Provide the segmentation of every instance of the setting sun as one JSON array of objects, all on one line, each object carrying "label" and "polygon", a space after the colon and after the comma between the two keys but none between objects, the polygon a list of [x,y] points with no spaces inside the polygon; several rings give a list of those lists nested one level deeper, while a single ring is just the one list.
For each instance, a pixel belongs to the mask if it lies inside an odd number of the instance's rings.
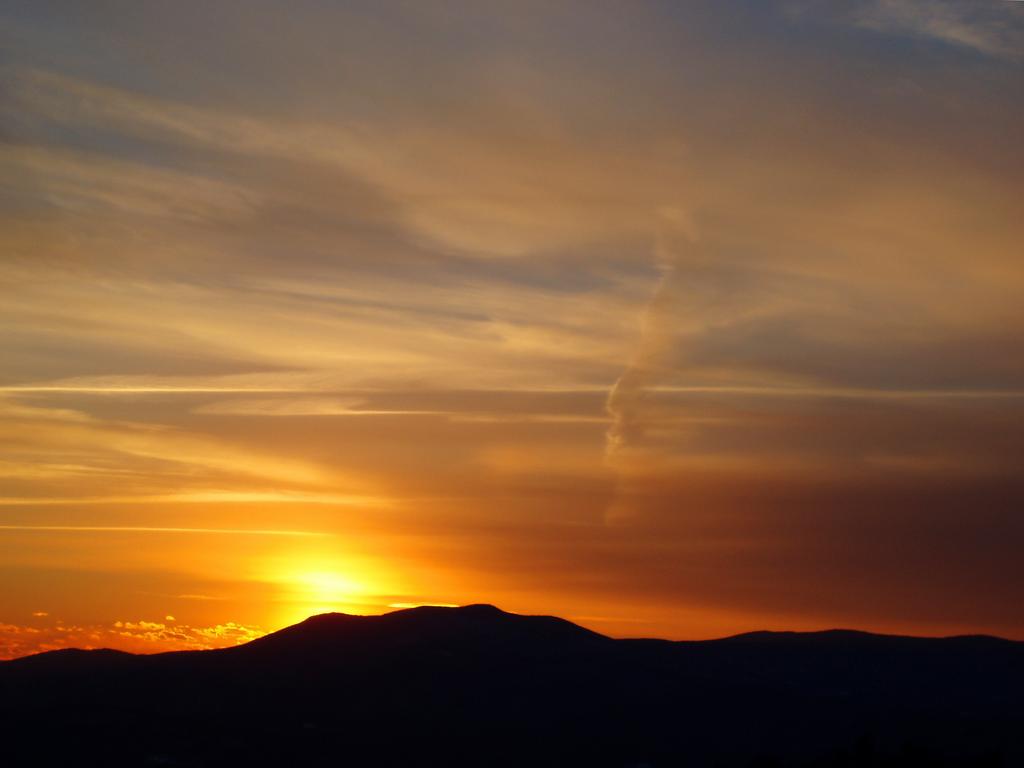
[{"label": "setting sun", "polygon": [[349,577],[330,572],[296,571],[298,572],[286,572],[274,577],[274,582],[280,585],[282,589],[281,599],[287,606],[287,616],[283,616],[285,624],[292,623],[311,615],[330,612],[363,613],[373,612],[375,605],[364,602],[367,595],[372,595],[375,591]]}]

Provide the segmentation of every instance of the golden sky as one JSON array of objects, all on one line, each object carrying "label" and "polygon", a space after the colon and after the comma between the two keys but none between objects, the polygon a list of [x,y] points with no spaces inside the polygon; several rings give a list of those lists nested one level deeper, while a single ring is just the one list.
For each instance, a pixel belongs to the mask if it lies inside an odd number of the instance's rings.
[{"label": "golden sky", "polygon": [[69,645],[155,650],[232,644],[329,609],[368,614],[420,603],[492,602],[516,612],[555,613],[616,636],[713,637],[746,630],[846,627],[927,634],[989,632],[1024,639],[1024,354],[1024,4],[997,0],[864,0],[856,2],[224,3],[41,2],[12,5],[0,18],[0,533],[0,657]]}]

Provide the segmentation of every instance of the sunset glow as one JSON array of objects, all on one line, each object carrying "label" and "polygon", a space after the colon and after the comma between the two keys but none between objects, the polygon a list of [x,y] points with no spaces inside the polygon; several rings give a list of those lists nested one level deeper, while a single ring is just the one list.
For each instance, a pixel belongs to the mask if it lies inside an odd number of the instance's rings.
[{"label": "sunset glow", "polygon": [[322,612],[381,613],[403,605],[493,603],[513,612],[558,614],[610,635],[706,638],[751,630],[844,627],[935,635],[985,632],[1024,639],[1024,354],[1024,3],[903,0],[827,3],[257,3],[231,4],[28,3],[0,14],[0,542],[0,659],[69,645],[151,651],[234,645]]}]

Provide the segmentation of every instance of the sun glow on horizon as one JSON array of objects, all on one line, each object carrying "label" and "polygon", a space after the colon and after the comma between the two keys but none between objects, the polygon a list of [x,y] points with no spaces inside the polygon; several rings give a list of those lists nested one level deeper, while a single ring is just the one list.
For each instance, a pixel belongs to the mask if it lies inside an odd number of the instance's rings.
[{"label": "sun glow on horizon", "polygon": [[335,612],[358,614],[380,613],[388,601],[377,596],[394,593],[389,587],[393,578],[385,575],[379,567],[361,558],[353,557],[338,558],[299,554],[290,556],[271,568],[263,578],[272,585],[276,594],[269,623],[277,628],[297,623],[313,615]]}]

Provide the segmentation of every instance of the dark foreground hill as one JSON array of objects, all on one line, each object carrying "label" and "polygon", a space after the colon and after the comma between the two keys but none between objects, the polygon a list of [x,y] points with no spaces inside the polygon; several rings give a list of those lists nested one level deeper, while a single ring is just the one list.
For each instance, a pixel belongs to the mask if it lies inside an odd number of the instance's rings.
[{"label": "dark foreground hill", "polygon": [[715,641],[614,640],[553,617],[518,616],[481,604],[462,608],[417,608],[375,617],[324,614],[243,646],[224,650],[136,656],[112,651],[57,651],[0,664],[0,765],[301,766],[654,766],[1024,766],[1024,644],[987,637],[932,639],[882,636],[846,631],[815,633],[756,633]]}]

